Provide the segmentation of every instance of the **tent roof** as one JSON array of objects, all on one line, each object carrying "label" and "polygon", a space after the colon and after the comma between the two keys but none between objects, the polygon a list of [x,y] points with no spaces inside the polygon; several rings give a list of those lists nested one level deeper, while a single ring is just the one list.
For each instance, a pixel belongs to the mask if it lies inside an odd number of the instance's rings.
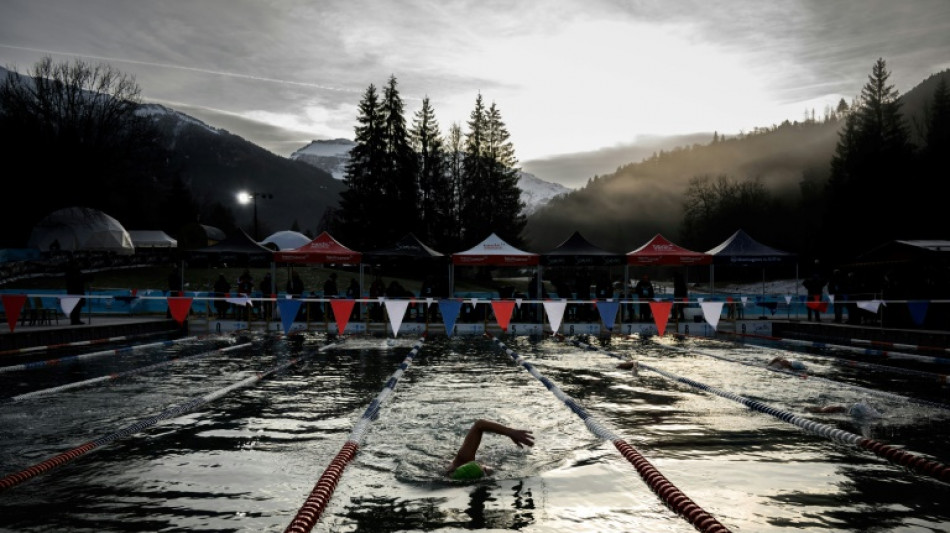
[{"label": "tent roof", "polygon": [[539,264],[540,255],[517,249],[500,238],[493,233],[479,244],[466,251],[452,254],[453,265],[468,265],[477,266],[484,265],[531,266]]},{"label": "tent roof", "polygon": [[220,262],[234,262],[239,263],[258,262],[265,262],[271,259],[274,253],[272,250],[258,244],[245,231],[239,230],[213,245],[188,251],[192,258],[216,259]]},{"label": "tent roof", "polygon": [[129,234],[133,243],[136,248],[173,248],[177,247],[177,241],[163,231],[157,230],[129,230]]},{"label": "tent roof", "polygon": [[895,263],[934,259],[945,259],[950,258],[950,241],[944,240],[895,240],[886,243],[858,256],[853,262],[857,264],[884,263]]},{"label": "tent roof", "polygon": [[309,264],[324,264],[328,263],[351,264],[361,263],[362,254],[343,246],[325,231],[316,238],[300,247],[275,253],[275,261],[286,263]]},{"label": "tent roof", "polygon": [[633,265],[705,265],[712,262],[713,257],[705,253],[688,250],[673,243],[660,234],[656,234],[652,239],[642,246],[626,254],[628,264]]},{"label": "tent roof", "polygon": [[791,253],[778,250],[764,245],[754,240],[746,233],[741,228],[721,244],[705,252],[712,255],[714,264],[734,264],[743,265],[765,263],[777,263],[791,261],[797,256]]},{"label": "tent roof", "polygon": [[109,251],[124,255],[134,254],[134,246],[128,232],[116,219],[101,211],[86,207],[69,207],[51,212],[33,227],[28,246],[45,251],[53,250],[72,251]]},{"label": "tent roof", "polygon": [[388,258],[419,259],[430,259],[445,258],[443,254],[429,247],[419,240],[413,233],[409,233],[398,240],[390,247],[374,250],[363,254],[367,261],[384,260]]},{"label": "tent roof", "polygon": [[608,251],[592,244],[576,230],[571,236],[554,249],[541,255],[541,262],[547,266],[595,266],[618,265],[623,264],[623,255]]},{"label": "tent roof", "polygon": [[263,245],[271,244],[279,250],[287,250],[297,248],[310,242],[311,240],[308,236],[296,231],[285,230],[275,232],[259,243]]},{"label": "tent roof", "polygon": [[200,224],[201,228],[205,231],[206,238],[209,240],[218,242],[222,241],[228,237],[225,232],[218,228],[213,226]]}]

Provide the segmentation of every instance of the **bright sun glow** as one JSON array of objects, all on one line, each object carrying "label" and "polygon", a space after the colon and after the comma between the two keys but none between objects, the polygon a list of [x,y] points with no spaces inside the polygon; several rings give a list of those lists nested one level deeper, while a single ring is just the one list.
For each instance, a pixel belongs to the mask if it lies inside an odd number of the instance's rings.
[{"label": "bright sun glow", "polygon": [[243,204],[247,204],[251,202],[251,197],[249,193],[245,191],[240,191],[242,192],[237,193],[237,198],[239,203]]}]

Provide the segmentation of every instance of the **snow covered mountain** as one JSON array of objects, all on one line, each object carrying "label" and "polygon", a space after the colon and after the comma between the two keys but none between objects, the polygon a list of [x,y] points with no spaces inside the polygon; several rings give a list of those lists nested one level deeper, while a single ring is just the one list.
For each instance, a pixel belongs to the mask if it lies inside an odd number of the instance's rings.
[{"label": "snow covered mountain", "polygon": [[[349,152],[355,145],[353,141],[341,138],[329,140],[317,140],[291,154],[290,158],[296,160],[307,163],[328,172],[335,178],[339,180],[343,179]],[[555,197],[567,193],[570,189],[562,185],[543,180],[532,174],[521,172],[518,185],[521,190],[521,198],[525,205],[525,214],[529,215]]]}]

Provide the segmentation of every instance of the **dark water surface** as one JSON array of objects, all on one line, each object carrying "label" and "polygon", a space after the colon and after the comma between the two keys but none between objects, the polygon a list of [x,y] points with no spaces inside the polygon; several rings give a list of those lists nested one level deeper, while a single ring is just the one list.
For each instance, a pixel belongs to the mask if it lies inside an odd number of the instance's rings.
[{"label": "dark water surface", "polygon": [[[363,413],[417,339],[354,337],[320,353],[327,340],[320,334],[282,338],[258,335],[240,339],[221,337],[161,349],[27,371],[0,373],[0,397],[11,396],[247,341],[253,346],[170,365],[144,374],[19,402],[0,404],[0,477],[10,474],[296,357],[305,356],[301,363],[190,412],[103,447],[0,493],[0,531],[284,531]],[[509,530],[532,532],[591,531],[689,532],[695,529],[663,505],[611,443],[600,440],[546,388],[485,338],[429,338],[372,425],[314,531],[341,532]],[[950,531],[950,486],[891,464],[864,451],[820,437],[726,399],[641,371],[639,377],[615,368],[617,359],[552,340],[516,337],[504,341],[592,414],[593,418],[630,443],[684,493],[733,531],[765,532],[792,531]],[[842,385],[789,376],[703,355],[711,353],[762,366],[778,353],[774,349],[707,340],[614,338],[606,348],[649,365],[950,464],[950,411],[883,398],[844,385],[848,384],[943,402],[948,390],[934,381],[837,365],[825,354],[783,354],[808,363],[810,371]],[[504,437],[486,435],[478,457],[496,469],[494,477],[475,483],[450,482],[441,475],[474,418],[486,418],[533,430],[537,443],[530,451],[518,449]],[[882,411],[885,418],[861,422],[845,414],[805,414],[806,405],[858,402],[864,399]]]}]

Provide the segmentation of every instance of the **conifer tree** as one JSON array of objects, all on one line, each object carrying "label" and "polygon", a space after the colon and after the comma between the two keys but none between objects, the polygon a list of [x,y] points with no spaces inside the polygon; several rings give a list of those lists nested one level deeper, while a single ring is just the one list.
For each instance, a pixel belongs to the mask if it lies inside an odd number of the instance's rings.
[{"label": "conifer tree", "polygon": [[391,76],[385,89],[381,106],[384,129],[385,150],[388,163],[385,170],[383,185],[386,191],[387,201],[384,211],[386,218],[375,232],[383,239],[376,244],[383,245],[393,241],[418,228],[418,163],[416,154],[412,148],[404,114],[404,105],[398,91],[396,78]]},{"label": "conifer tree", "polygon": [[518,168],[513,145],[510,140],[510,135],[497,106],[493,101],[486,115],[487,135],[487,153],[490,171],[491,189],[491,210],[494,229],[501,237],[510,243],[520,245],[521,241],[520,235],[527,221],[523,214],[524,204],[521,200],[518,184],[520,173]]},{"label": "conifer tree", "polygon": [[488,236],[493,231],[489,203],[490,189],[491,185],[486,155],[486,112],[481,94],[477,94],[475,107],[470,116],[463,149],[462,172],[460,188],[460,217],[463,246],[471,246]]},{"label": "conifer tree", "polygon": [[450,214],[452,201],[443,142],[433,108],[428,97],[424,97],[421,108],[414,116],[411,133],[412,147],[417,155],[419,184],[419,230],[417,235],[424,241],[439,245],[448,244],[444,235],[451,224]]},{"label": "conifer tree", "polygon": [[457,123],[453,123],[449,131],[446,157],[450,191],[450,202],[451,210],[449,214],[450,220],[449,233],[446,237],[447,241],[445,250],[459,250],[462,246],[463,176],[464,170],[464,138],[461,126]]},{"label": "conifer tree", "polygon": [[373,233],[380,222],[378,217],[384,211],[387,200],[387,189],[383,186],[388,166],[384,124],[378,94],[375,87],[372,83],[363,95],[358,107],[357,125],[355,129],[355,146],[351,149],[345,171],[344,180],[348,188],[341,193],[340,227],[336,229],[341,238],[345,238],[348,245],[359,247],[374,245]]}]

